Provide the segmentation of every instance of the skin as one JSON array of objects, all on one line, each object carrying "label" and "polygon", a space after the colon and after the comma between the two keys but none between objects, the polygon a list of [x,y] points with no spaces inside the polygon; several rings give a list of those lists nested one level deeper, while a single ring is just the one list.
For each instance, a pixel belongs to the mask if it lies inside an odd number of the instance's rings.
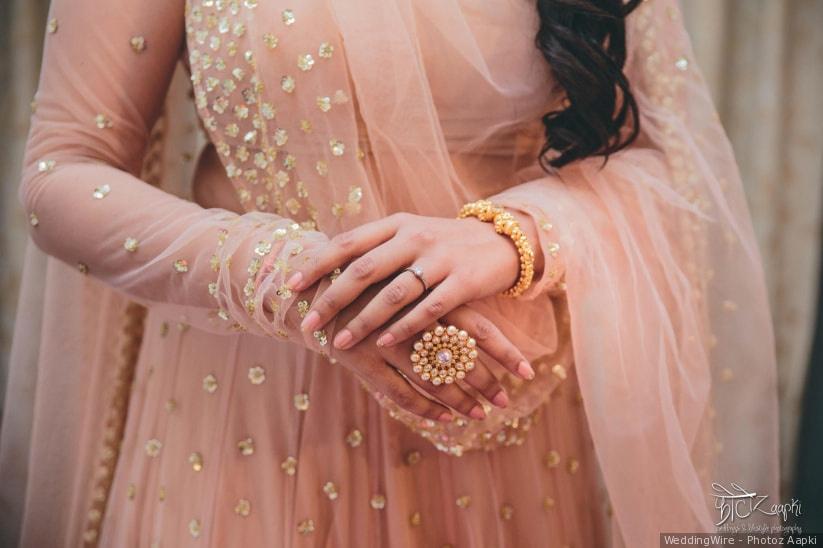
[{"label": "skin", "polygon": [[[376,342],[378,334],[374,332],[345,349],[333,349],[332,357],[401,407],[421,417],[445,422],[452,421],[454,412],[476,419],[482,419],[486,416],[480,401],[456,383],[437,386],[421,380],[412,370],[408,349],[401,345],[391,346],[378,346]],[[442,318],[446,322],[463,326],[474,331],[481,357],[476,363],[475,369],[466,377],[465,382],[482,394],[485,399],[502,408],[508,405],[508,396],[488,366],[494,363],[504,366],[523,358],[510,341],[489,321],[476,311],[466,306],[460,306]],[[384,288],[384,284],[375,284],[367,289],[337,315],[338,321],[347,322],[360,313],[376,296]]]},{"label": "skin", "polygon": [[[467,303],[500,293],[515,284],[519,274],[519,255],[510,239],[495,232],[492,224],[473,219],[450,219],[399,213],[335,236],[307,266],[291,276],[286,285],[297,291],[310,286],[323,276],[348,263],[347,267],[329,288],[315,299],[311,309],[302,322],[301,329],[311,331],[321,328],[364,294],[367,289],[378,283],[383,284],[379,292],[352,317],[338,317],[337,332],[332,345],[339,350],[351,349],[380,332],[373,343],[380,348],[391,348],[416,336]],[[501,364],[513,373],[528,380],[534,377],[533,369],[518,350],[508,342],[503,355],[496,356]],[[534,224],[517,212],[513,212],[532,243],[538,241]],[[411,273],[400,271],[409,266],[421,267],[430,290],[424,295],[422,283]],[[457,321],[451,323],[467,329],[472,336],[496,328],[488,322],[471,327]],[[537,276],[543,267],[543,257],[535,247]],[[401,345],[407,362],[408,345]]]}]

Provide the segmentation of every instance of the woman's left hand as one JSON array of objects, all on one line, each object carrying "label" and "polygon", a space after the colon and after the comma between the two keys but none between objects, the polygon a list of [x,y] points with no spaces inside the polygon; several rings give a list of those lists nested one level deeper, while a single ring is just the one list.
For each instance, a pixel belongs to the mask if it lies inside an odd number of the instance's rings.
[{"label": "woman's left hand", "polygon": [[[366,307],[342,329],[338,329],[333,345],[341,349],[349,348],[388,322],[403,309],[421,297],[424,292],[423,282],[405,268],[417,268],[430,291],[404,315],[385,329],[378,339],[378,345],[389,346],[405,340],[422,331],[452,310],[465,303],[500,293],[513,286],[519,277],[519,255],[511,239],[496,232],[492,223],[482,222],[474,218],[452,219],[398,213],[335,236],[326,247],[320,250],[311,265],[293,274],[286,285],[298,291],[316,282],[319,278],[352,261],[325,292],[316,298],[310,311],[303,320],[302,329],[310,331],[319,329],[355,299],[369,286],[390,277],[394,277]],[[536,242],[531,221],[519,216],[521,226],[532,242]],[[536,249],[535,271],[542,269],[540,251]]]}]

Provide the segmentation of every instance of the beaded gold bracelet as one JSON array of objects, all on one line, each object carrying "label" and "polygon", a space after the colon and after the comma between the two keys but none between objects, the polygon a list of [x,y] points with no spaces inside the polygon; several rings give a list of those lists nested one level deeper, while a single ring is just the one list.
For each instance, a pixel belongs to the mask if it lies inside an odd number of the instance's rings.
[{"label": "beaded gold bracelet", "polygon": [[480,200],[463,205],[457,218],[474,217],[484,222],[492,222],[497,233],[511,238],[518,252],[520,263],[519,277],[515,285],[503,292],[502,294],[509,297],[517,297],[523,294],[531,285],[534,275],[534,269],[535,257],[534,250],[526,235],[515,218],[511,213],[487,200]]}]

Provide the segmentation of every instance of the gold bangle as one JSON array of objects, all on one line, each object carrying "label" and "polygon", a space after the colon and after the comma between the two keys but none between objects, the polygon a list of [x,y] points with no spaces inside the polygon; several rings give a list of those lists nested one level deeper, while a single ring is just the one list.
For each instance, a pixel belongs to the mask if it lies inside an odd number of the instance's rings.
[{"label": "gold bangle", "polygon": [[519,254],[520,264],[519,277],[515,285],[503,292],[504,296],[517,297],[523,294],[530,286],[534,277],[534,270],[535,256],[533,248],[526,235],[522,230],[518,222],[511,213],[487,200],[480,200],[463,205],[458,215],[458,218],[474,217],[484,222],[492,222],[497,233],[508,236],[514,243]]}]

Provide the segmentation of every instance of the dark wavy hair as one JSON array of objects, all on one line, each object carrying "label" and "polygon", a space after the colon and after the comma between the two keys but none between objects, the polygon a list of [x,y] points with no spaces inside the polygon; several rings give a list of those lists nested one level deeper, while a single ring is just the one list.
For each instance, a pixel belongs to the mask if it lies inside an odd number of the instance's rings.
[{"label": "dark wavy hair", "polygon": [[551,111],[543,117],[546,139],[540,154],[541,165],[547,170],[564,166],[576,160],[592,156],[604,156],[604,164],[610,155],[626,147],[635,140],[639,132],[638,106],[631,92],[629,81],[623,71],[626,58],[626,34],[625,19],[642,0],[537,0],[537,7],[540,17],[540,24],[535,43],[547,60],[559,85],[563,88],[566,97],[560,110]]}]

